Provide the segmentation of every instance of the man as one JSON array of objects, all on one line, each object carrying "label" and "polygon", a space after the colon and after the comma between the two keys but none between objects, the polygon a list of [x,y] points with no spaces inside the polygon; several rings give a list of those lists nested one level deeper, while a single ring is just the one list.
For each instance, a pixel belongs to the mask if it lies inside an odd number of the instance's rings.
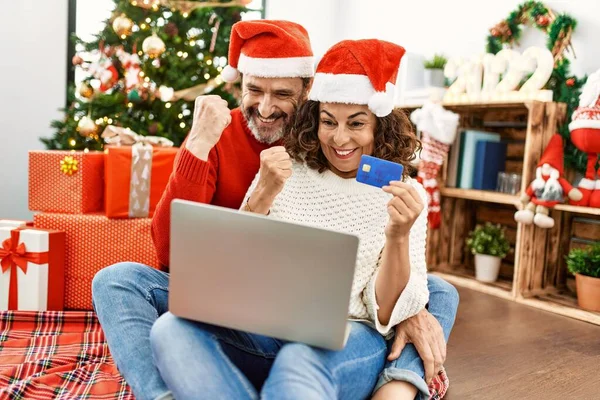
[{"label": "man", "polygon": [[[169,254],[170,204],[173,199],[178,198],[238,209],[249,186],[261,166],[276,163],[278,154],[274,147],[289,129],[299,105],[306,100],[314,70],[314,62],[307,31],[293,22],[263,20],[237,23],[233,27],[230,45],[229,64],[223,75],[226,80],[237,79],[238,69],[242,74],[242,103],[240,108],[230,111],[225,101],[216,96],[202,96],[196,99],[193,126],[176,159],[173,173],[153,218],[152,233],[161,265],[168,271]],[[152,326],[158,317],[168,310],[168,273],[134,263],[121,263],[100,271],[94,279],[92,290],[95,308],[117,365],[138,399],[167,399],[171,396],[154,363],[149,339]],[[397,356],[404,345],[412,340],[424,360],[428,381],[440,369],[445,357],[445,342],[440,325],[429,312],[425,311],[398,326],[393,352]],[[452,325],[458,300],[451,286],[437,281],[437,287],[432,287],[430,279],[430,304],[443,303],[444,316]],[[268,372],[272,359],[250,365],[237,365],[256,386]],[[238,348],[222,342],[222,349],[235,364]],[[394,383],[385,385],[378,392],[378,396],[384,396]],[[390,369],[390,379],[407,375]],[[263,189],[268,192],[268,184]]]}]

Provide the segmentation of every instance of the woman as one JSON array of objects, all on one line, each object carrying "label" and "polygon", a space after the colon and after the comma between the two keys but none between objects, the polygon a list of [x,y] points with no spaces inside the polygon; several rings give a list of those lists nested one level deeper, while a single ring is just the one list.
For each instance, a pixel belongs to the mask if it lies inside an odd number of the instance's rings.
[{"label": "woman", "polygon": [[[274,147],[262,153],[260,171],[248,192],[243,209],[283,220],[300,222],[357,235],[361,238],[349,309],[351,331],[345,348],[340,351],[329,351],[304,345],[183,320],[166,313],[153,327],[151,338],[156,363],[165,381],[177,399],[196,398],[252,399],[256,398],[299,399],[366,399],[376,386],[387,355],[386,339],[394,326],[422,310],[428,300],[425,254],[426,225],[425,192],[417,182],[406,177],[380,189],[358,183],[355,179],[362,154],[366,154],[404,164],[407,170],[418,144],[405,115],[393,109],[393,85],[404,49],[394,44],[376,40],[340,42],[327,52],[319,64],[308,102],[300,109],[297,123],[284,147]],[[417,393],[416,386],[406,383],[394,393],[397,399],[413,399]]]}]

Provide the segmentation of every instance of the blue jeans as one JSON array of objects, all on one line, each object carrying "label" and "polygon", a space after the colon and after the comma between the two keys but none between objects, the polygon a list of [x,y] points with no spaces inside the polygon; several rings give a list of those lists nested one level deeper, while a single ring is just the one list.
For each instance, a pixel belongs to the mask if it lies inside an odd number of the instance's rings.
[{"label": "blue jeans", "polygon": [[271,362],[272,366],[260,391],[260,399],[295,399],[310,400],[333,399],[364,399],[370,396],[385,362],[387,351],[385,339],[374,329],[362,323],[351,322],[351,331],[346,346],[340,351],[318,349],[304,344],[287,342],[262,336],[209,325],[179,318],[170,313],[166,313],[158,319],[151,332],[151,341],[156,364],[164,380],[178,400],[194,399],[253,400],[259,398],[259,392],[246,376],[244,369],[256,363]]},{"label": "blue jeans", "polygon": [[[137,263],[120,263],[102,270],[95,276],[92,287],[94,306],[105,333],[108,344],[116,364],[138,399],[170,399],[170,392],[154,362],[150,340],[150,333],[153,325],[160,316],[168,311],[168,274]],[[424,395],[427,390],[425,382],[423,365],[413,346],[409,344],[395,362],[387,363],[376,384],[378,387],[391,380],[398,379],[412,382]],[[442,279],[429,275],[428,286],[430,293],[429,311],[438,319],[447,337],[453,325],[458,303],[458,296],[456,290]],[[223,348],[230,359],[242,370],[253,387],[258,390],[272,366],[272,358],[254,359],[250,368],[244,365],[235,346],[223,344]],[[180,339],[172,335],[175,342]]]}]

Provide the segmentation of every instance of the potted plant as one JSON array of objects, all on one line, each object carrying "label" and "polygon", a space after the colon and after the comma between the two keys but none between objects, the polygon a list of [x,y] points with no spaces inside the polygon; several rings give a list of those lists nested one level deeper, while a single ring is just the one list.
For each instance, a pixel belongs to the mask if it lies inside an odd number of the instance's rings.
[{"label": "potted plant", "polygon": [[584,249],[572,249],[566,257],[567,266],[570,272],[576,275],[576,288],[579,307],[591,311],[600,312],[600,242],[597,242]]},{"label": "potted plant", "polygon": [[475,265],[476,279],[483,282],[496,282],[500,268],[501,261],[508,253],[510,249],[509,243],[505,236],[504,228],[496,224],[492,224],[488,222],[484,226],[478,225],[474,230],[470,232],[467,242],[467,246],[475,256]]},{"label": "potted plant", "polygon": [[424,64],[425,72],[424,81],[426,87],[439,87],[443,88],[445,85],[444,68],[448,60],[443,55],[439,54],[435,54],[433,58],[425,61]]}]

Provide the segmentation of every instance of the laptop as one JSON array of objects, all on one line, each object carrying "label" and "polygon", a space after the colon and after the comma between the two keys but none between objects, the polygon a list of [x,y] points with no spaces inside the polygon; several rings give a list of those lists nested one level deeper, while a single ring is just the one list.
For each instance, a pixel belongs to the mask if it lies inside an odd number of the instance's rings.
[{"label": "laptop", "polygon": [[347,338],[347,317],[359,241],[357,236],[276,220],[260,215],[182,200],[174,200],[171,205],[171,231],[169,308],[172,313],[183,318],[333,350],[343,349]]}]

